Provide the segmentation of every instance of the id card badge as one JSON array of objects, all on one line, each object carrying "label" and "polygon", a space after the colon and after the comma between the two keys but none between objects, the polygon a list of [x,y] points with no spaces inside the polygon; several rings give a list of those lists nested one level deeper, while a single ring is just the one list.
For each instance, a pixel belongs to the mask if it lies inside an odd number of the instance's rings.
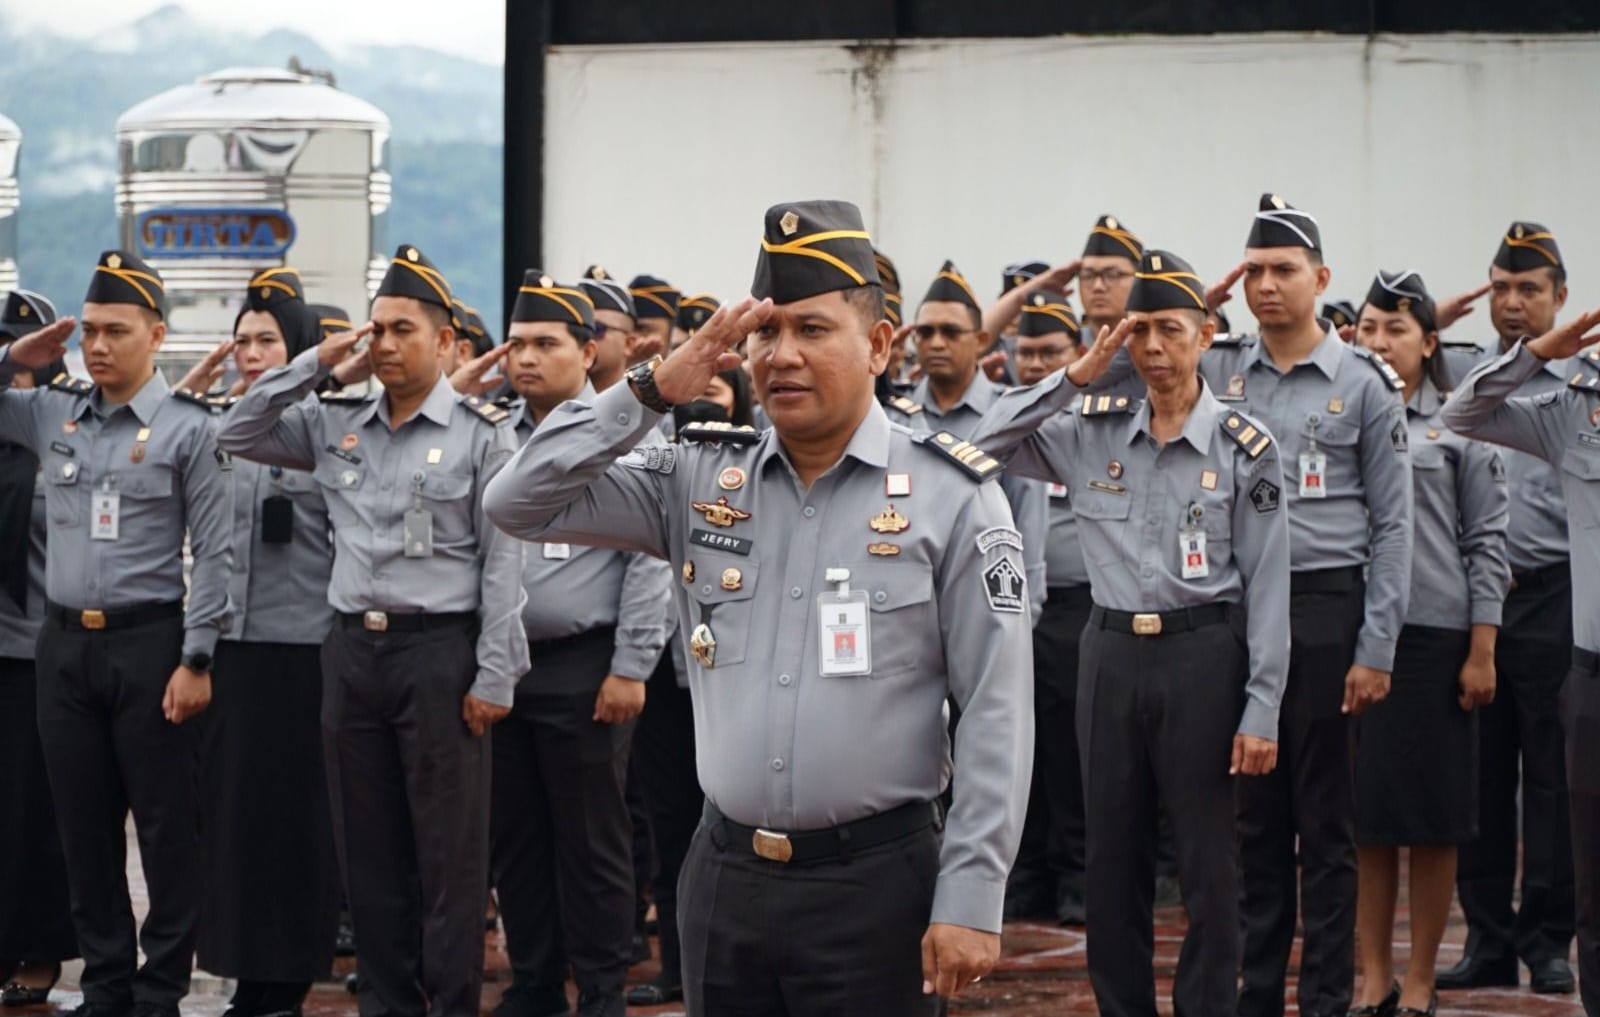
[{"label": "id card badge", "polygon": [[91,539],[102,541],[115,541],[119,538],[120,515],[120,494],[115,491],[102,489],[93,492],[91,500]]},{"label": "id card badge", "polygon": [[408,558],[427,558],[433,556],[433,520],[430,512],[423,509],[415,508],[405,513],[403,519],[403,557]]},{"label": "id card badge", "polygon": [[1310,451],[1299,454],[1299,493],[1301,498],[1320,499],[1326,498],[1326,456],[1323,452]]},{"label": "id card badge", "polygon": [[1185,528],[1180,531],[1179,537],[1181,568],[1181,575],[1184,580],[1191,580],[1209,577],[1209,563],[1206,546],[1206,532],[1201,528]]},{"label": "id card badge", "polygon": [[264,499],[261,506],[261,523],[262,543],[267,544],[281,545],[291,543],[293,530],[293,508],[291,500],[285,495],[271,495]]},{"label": "id card badge", "polygon": [[871,675],[870,609],[867,595],[865,591],[823,592],[817,596],[820,674],[824,677],[842,677]]},{"label": "id card badge", "polygon": [[570,544],[564,543],[544,543],[543,548],[543,559],[548,560],[568,560],[571,556]]}]

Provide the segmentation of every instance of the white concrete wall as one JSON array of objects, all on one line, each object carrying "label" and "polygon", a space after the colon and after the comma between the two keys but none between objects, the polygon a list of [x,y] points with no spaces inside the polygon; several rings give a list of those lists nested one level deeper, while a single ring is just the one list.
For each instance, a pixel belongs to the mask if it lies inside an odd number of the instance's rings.
[{"label": "white concrete wall", "polygon": [[[1440,297],[1483,281],[1502,231],[1515,218],[1545,222],[1556,232],[1573,277],[1571,310],[1600,302],[1600,36],[1524,39],[1478,36],[1352,37],[1276,36],[915,42],[890,49],[818,44],[573,48],[554,51],[548,63],[545,268],[567,279],[595,260],[624,276],[645,270],[728,300],[747,293],[765,207],[801,197],[843,197],[860,203],[877,244],[895,258],[912,304],[944,257],[954,258],[983,298],[997,291],[1001,266],[1016,259],[1066,260],[1077,254],[1097,214],[1111,211],[1148,244],[1172,249],[1211,279],[1237,263],[1259,193],[1274,190],[1320,218],[1335,294],[1360,301],[1376,268],[1416,268]],[[1456,331],[1487,336],[1486,309]],[[1241,296],[1228,307],[1236,326],[1250,322]]]}]

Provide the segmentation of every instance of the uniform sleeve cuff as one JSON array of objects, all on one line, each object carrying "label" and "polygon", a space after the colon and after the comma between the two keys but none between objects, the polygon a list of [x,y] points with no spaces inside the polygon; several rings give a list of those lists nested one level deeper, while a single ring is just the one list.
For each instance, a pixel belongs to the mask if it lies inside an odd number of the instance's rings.
[{"label": "uniform sleeve cuff", "polygon": [[996,934],[1001,932],[1005,890],[1005,881],[992,882],[967,876],[941,876],[937,880],[931,914],[930,923],[955,925]]},{"label": "uniform sleeve cuff", "polygon": [[1279,740],[1279,712],[1268,707],[1254,700],[1249,700],[1236,733],[1275,742]]},{"label": "uniform sleeve cuff", "polygon": [[1354,663],[1375,670],[1387,673],[1392,673],[1395,653],[1395,641],[1373,637],[1362,634],[1358,639]]},{"label": "uniform sleeve cuff", "polygon": [[190,628],[186,628],[185,632],[182,652],[184,657],[199,653],[209,656],[213,656],[220,632],[220,627],[213,625],[203,625]]},{"label": "uniform sleeve cuff", "polygon": [[502,707],[509,707],[513,705],[515,685],[515,681],[493,673],[480,670],[477,679],[469,690],[471,695],[485,702]]},{"label": "uniform sleeve cuff", "polygon": [[639,681],[646,681],[653,670],[660,655],[660,647],[655,648],[619,645],[615,649],[611,659],[610,674]]},{"label": "uniform sleeve cuff", "polygon": [[1502,624],[1503,608],[1503,601],[1499,599],[1493,600],[1474,600],[1470,606],[1470,625],[1488,625],[1498,627]]}]

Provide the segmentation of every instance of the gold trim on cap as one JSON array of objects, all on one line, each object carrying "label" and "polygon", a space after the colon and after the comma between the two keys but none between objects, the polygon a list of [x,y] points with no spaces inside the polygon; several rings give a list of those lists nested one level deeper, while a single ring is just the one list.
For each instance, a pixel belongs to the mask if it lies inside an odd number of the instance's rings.
[{"label": "gold trim on cap", "polygon": [[865,277],[841,259],[824,251],[810,249],[814,244],[837,239],[860,239],[870,242],[870,235],[864,230],[834,230],[816,233],[782,244],[772,244],[763,237],[761,241],[763,251],[769,254],[789,254],[813,258],[824,261],[849,276],[858,286],[866,285]]},{"label": "gold trim on cap", "polygon": [[[520,286],[518,293],[529,293],[544,296],[562,306],[573,316],[575,321],[580,324],[584,323],[584,318],[579,311],[559,294],[571,295],[588,304],[592,310],[594,306],[591,298],[580,290],[560,286],[540,287]],[[541,281],[547,277],[541,277]]]},{"label": "gold trim on cap", "polygon": [[114,259],[119,266],[122,260],[114,255],[107,259],[107,265],[96,265],[96,271],[112,275],[136,289],[147,302],[152,310],[159,310],[159,304],[138,280],[144,280],[153,285],[160,292],[164,294],[164,286],[158,277],[131,269],[122,269],[110,264]]},{"label": "gold trim on cap", "polygon": [[[1504,239],[1506,245],[1512,247],[1529,248],[1538,252],[1551,262],[1551,264],[1559,267],[1560,261],[1558,257],[1540,245],[1537,241],[1546,239],[1554,242],[1554,235],[1548,232],[1540,232],[1517,236],[1507,235]],[[1520,223],[1517,229],[1518,233],[1523,232]]]},{"label": "gold trim on cap", "polygon": [[1203,297],[1199,295],[1178,280],[1183,279],[1193,280],[1197,285],[1203,285],[1196,274],[1185,272],[1175,272],[1153,273],[1137,272],[1135,279],[1166,282],[1183,290],[1189,297],[1195,301],[1199,309],[1205,312],[1209,310]]},{"label": "gold trim on cap", "polygon": [[452,299],[447,282],[441,273],[424,265],[402,260],[392,263],[402,266],[411,270],[424,280],[439,296],[447,308],[452,305]]},{"label": "gold trim on cap", "polygon": [[1117,226],[1116,219],[1106,216],[1106,225],[1097,225],[1091,229],[1091,237],[1097,234],[1107,236],[1126,247],[1135,259],[1141,256],[1142,248],[1136,237],[1130,232]]}]

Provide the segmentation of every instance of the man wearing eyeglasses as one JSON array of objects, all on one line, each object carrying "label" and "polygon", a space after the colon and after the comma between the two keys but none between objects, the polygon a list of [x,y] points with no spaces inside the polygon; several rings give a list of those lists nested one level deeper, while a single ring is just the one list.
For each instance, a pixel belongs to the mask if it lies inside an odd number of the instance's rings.
[{"label": "man wearing eyeglasses", "polygon": [[[990,335],[983,325],[983,311],[971,287],[951,261],[945,261],[919,307],[913,335],[924,376],[909,396],[892,397],[886,407],[891,419],[919,431],[947,431],[961,439],[970,435],[990,405],[1004,391],[979,369],[980,354],[990,346]],[[1028,589],[1033,609],[1032,618],[1037,620],[1044,605],[1045,573],[1044,551],[1048,526],[1043,484],[1002,476],[999,482],[1010,503],[1016,525],[1023,538]]]}]

